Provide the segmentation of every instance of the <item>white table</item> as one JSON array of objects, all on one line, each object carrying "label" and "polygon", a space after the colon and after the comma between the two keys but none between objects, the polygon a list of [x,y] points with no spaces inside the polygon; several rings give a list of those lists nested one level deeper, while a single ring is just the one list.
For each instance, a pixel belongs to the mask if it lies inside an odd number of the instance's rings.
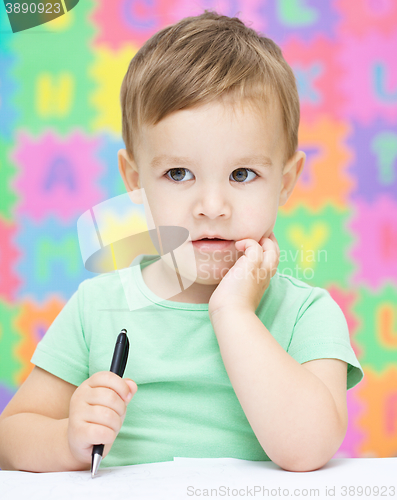
[{"label": "white table", "polygon": [[158,500],[167,499],[174,500],[194,498],[279,498],[292,497],[324,499],[366,499],[397,500],[397,458],[360,458],[332,459],[320,470],[303,473],[285,471],[272,462],[262,462],[248,461],[229,458],[217,459],[193,459],[176,457],[173,462],[166,462],[109,468],[100,468],[98,476],[92,479],[89,471],[51,473],[36,473],[5,471],[0,471],[0,498],[6,500],[102,500],[151,499]]}]

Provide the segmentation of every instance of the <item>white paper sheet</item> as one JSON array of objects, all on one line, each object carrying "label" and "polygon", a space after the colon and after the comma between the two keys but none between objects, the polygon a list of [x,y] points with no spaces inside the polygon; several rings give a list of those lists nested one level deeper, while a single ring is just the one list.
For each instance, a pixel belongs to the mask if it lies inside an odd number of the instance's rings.
[{"label": "white paper sheet", "polygon": [[300,497],[326,499],[362,498],[366,499],[381,498],[397,499],[397,458],[332,459],[322,468],[316,471],[303,473],[287,472],[272,462],[256,462],[229,458],[213,459],[196,459],[176,457],[173,462],[166,462],[100,469],[97,477],[92,480],[90,471],[50,473],[36,473],[0,471],[0,500],[76,500],[85,499],[96,500],[153,499],[157,500],[170,499],[175,500],[193,498],[271,498]]}]

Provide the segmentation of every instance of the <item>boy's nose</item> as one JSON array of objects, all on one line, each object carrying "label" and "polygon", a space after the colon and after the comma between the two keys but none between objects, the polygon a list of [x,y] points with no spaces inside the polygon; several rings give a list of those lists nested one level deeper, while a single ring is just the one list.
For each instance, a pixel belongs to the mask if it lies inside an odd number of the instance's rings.
[{"label": "boy's nose", "polygon": [[196,203],[196,207],[195,212],[198,217],[207,217],[210,219],[215,219],[219,217],[228,218],[230,215],[231,210],[227,202],[221,197],[213,197],[207,196]]}]

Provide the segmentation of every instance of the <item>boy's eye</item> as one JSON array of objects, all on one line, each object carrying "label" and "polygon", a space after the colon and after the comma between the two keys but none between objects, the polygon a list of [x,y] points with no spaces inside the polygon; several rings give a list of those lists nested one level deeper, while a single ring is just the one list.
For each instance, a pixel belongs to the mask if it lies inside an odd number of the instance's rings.
[{"label": "boy's eye", "polygon": [[[170,172],[171,178],[171,179],[178,182],[182,180],[183,180],[185,172],[191,172],[187,169],[181,168],[174,168],[167,171],[166,173],[167,177]],[[189,180],[191,179],[186,179]]]},{"label": "boy's eye", "polygon": [[[166,175],[176,182],[179,182],[183,180],[192,180],[190,179],[184,179],[185,173],[186,172],[192,173],[188,169],[182,168],[176,168],[167,170]],[[247,172],[257,176],[255,172],[250,169],[244,168],[240,168],[233,171],[231,175],[233,180],[239,183],[243,183],[248,177]],[[256,177],[252,177],[248,180],[251,180]]]},{"label": "boy's eye", "polygon": [[[234,170],[231,175],[235,181],[242,183],[241,181],[245,181],[248,177],[247,172],[253,174],[256,176],[258,175],[253,171],[250,169],[244,168],[240,168],[235,170]],[[256,177],[252,177],[248,180],[251,180]],[[241,173],[241,172],[243,172],[242,176]]]}]

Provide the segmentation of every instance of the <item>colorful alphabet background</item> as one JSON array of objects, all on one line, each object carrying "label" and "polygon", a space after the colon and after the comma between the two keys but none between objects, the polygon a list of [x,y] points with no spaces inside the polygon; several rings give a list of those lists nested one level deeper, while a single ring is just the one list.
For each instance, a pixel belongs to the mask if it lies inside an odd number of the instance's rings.
[{"label": "colorful alphabet background", "polygon": [[160,0],[151,3],[138,0],[84,0],[65,16],[22,33],[11,34],[2,1],[0,7],[0,341],[0,412],[32,370],[30,359],[36,345],[81,281],[92,276],[83,266],[76,230],[78,216],[96,204],[125,192],[117,167],[117,151],[122,145],[119,89],[130,60],[144,42],[158,30],[186,16],[199,14],[206,8],[231,16],[236,15],[255,29],[272,38],[280,45],[297,78],[301,102],[300,148],[307,153],[307,165],[288,203],[280,210],[275,230],[282,252],[279,271],[327,289],[341,307],[348,321],[352,345],[365,371],[365,380],[348,392],[349,424],[347,435],[336,457],[397,457],[397,19],[397,3],[393,0],[326,0],[273,0],[216,1]]}]

